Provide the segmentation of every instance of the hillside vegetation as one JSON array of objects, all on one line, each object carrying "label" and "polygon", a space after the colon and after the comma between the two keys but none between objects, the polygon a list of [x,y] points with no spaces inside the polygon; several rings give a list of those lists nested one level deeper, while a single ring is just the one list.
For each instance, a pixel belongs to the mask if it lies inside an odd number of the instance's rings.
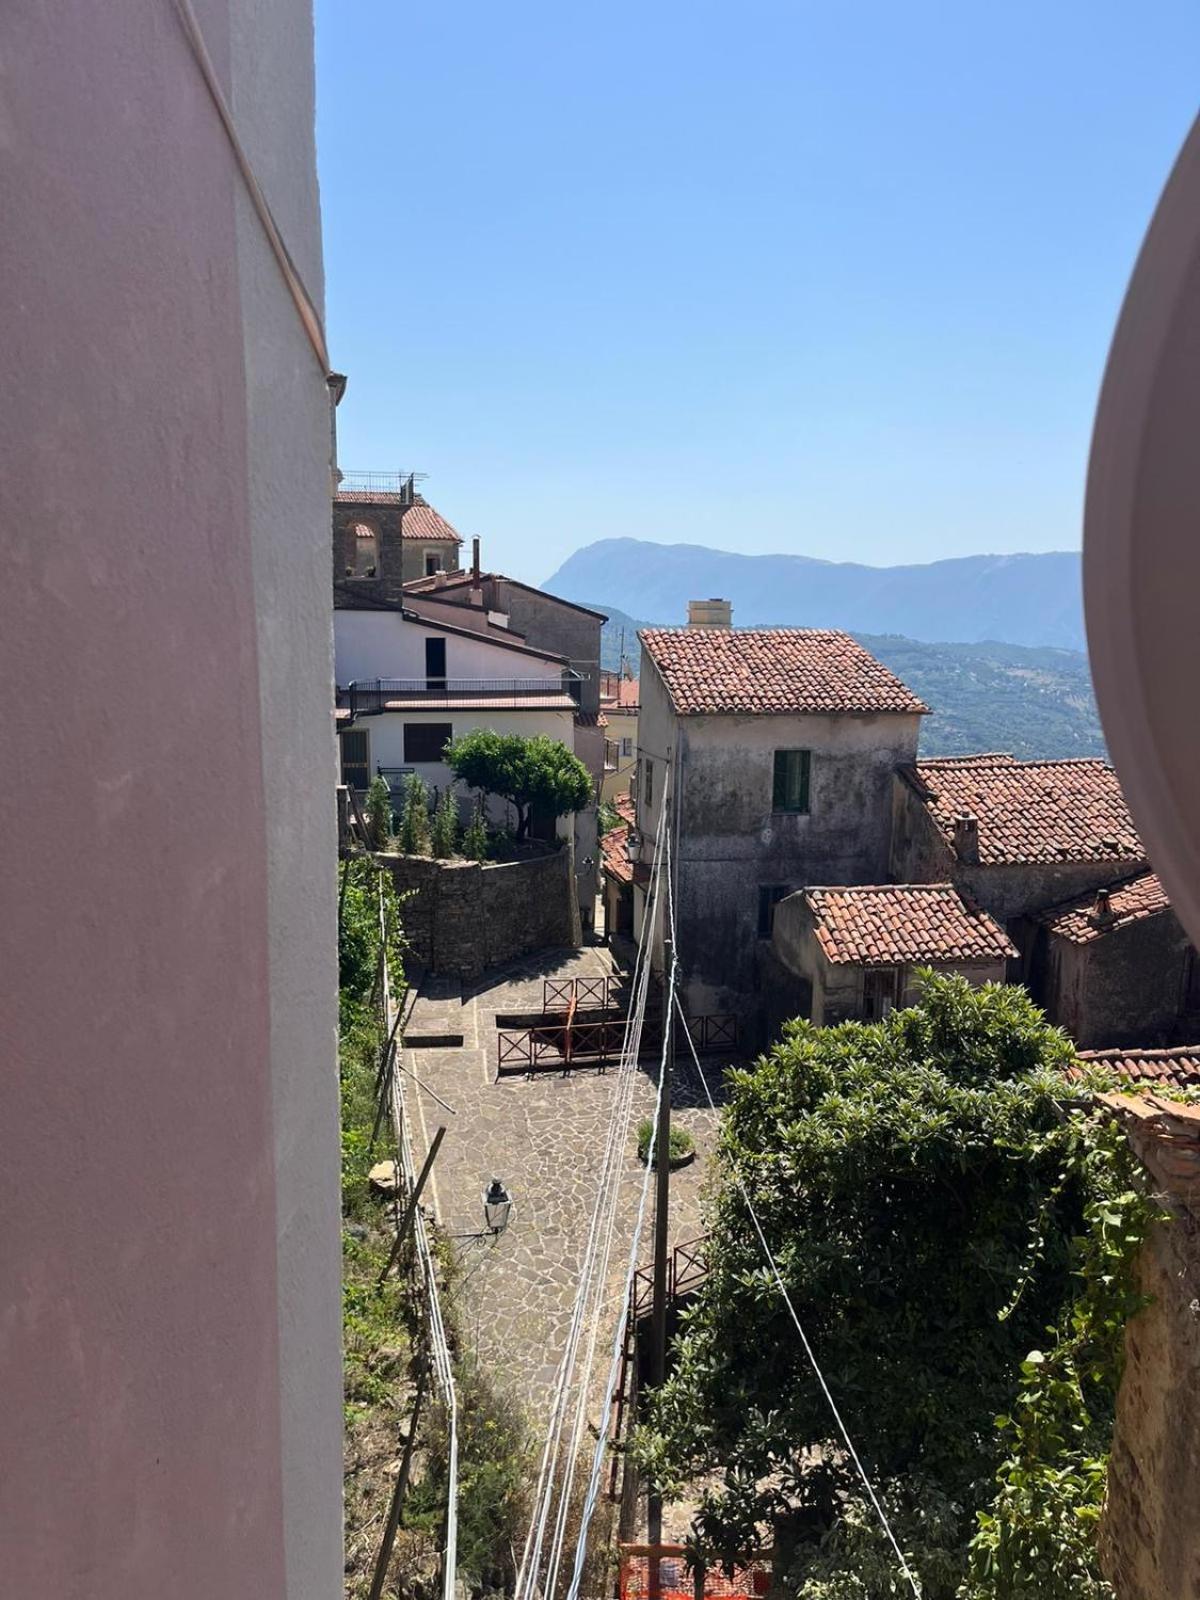
[{"label": "hillside vegetation", "polygon": [[[980,643],[928,643],[901,636],[858,633],[856,637],[932,707],[934,714],[923,720],[920,749],[926,755],[958,754],[1000,748],[1024,759],[1106,755],[1086,657],[1082,652],[1048,647],[1029,647],[991,641]],[[635,673],[638,669],[637,629],[646,625],[610,607],[602,638],[603,665],[614,670],[619,666],[621,643]]]},{"label": "hillside vegetation", "polygon": [[1078,552],[970,556],[921,564],[885,567],[819,560],[799,555],[746,555],[694,545],[663,545],[626,537],[599,541],[572,553],[542,587],[564,598],[606,609],[636,595],[641,613],[677,624],[686,620],[686,599],[721,596],[733,602],[735,623],[742,626],[783,625],[836,627],[855,633],[895,634],[932,641],[1002,641],[1033,646],[1048,645],[1079,650],[1085,647]]}]

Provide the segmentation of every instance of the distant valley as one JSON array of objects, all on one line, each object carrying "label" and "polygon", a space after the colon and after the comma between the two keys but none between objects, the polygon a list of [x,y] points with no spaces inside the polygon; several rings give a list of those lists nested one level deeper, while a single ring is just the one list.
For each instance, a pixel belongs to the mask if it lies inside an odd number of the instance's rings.
[{"label": "distant valley", "polygon": [[[923,719],[920,750],[927,755],[959,754],[983,750],[1006,750],[1021,758],[1057,758],[1106,755],[1085,654],[1078,651],[1000,643],[928,643],[894,635],[858,634],[858,639],[928,703],[935,714]],[[638,628],[651,625],[595,601],[610,616],[602,635],[603,665],[616,671],[623,645],[635,674],[639,666]]]},{"label": "distant valley", "polygon": [[603,608],[627,607],[635,596],[639,613],[664,621],[683,623],[688,599],[720,596],[733,602],[735,626],[783,625],[835,627],[856,633],[955,643],[993,641],[1082,651],[1085,647],[1078,552],[969,556],[926,564],[879,567],[825,561],[797,555],[745,555],[693,545],[661,545],[630,537],[601,540],[574,552],[543,586],[548,592]]}]

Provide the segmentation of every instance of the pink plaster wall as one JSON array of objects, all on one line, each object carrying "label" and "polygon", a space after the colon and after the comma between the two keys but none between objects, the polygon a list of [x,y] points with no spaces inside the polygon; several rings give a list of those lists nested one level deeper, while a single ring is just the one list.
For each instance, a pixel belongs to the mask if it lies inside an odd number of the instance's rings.
[{"label": "pink plaster wall", "polygon": [[[243,345],[234,227],[235,181],[229,152],[168,0],[10,0],[0,11],[0,325],[6,372],[0,399],[0,682],[5,686],[0,762],[0,1122],[5,1134],[0,1176],[0,1591],[17,1596],[222,1600],[283,1594],[275,1218],[269,1066],[266,869],[254,601],[250,578]],[[227,70],[229,19],[222,0],[196,4],[219,70]]]}]

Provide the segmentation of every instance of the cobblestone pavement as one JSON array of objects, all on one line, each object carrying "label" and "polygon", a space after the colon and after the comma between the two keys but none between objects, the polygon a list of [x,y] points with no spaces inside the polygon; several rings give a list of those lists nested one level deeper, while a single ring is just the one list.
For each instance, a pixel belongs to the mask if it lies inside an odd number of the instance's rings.
[{"label": "cobblestone pavement", "polygon": [[[496,1069],[496,1014],[541,1010],[544,977],[601,976],[613,970],[607,949],[592,947],[543,953],[498,970],[464,994],[444,981],[424,987],[413,1020],[421,1035],[462,1034],[461,1047],[405,1049],[402,1064],[455,1109],[452,1117],[408,1078],[405,1087],[420,1161],[439,1122],[448,1128],[427,1189],[438,1221],[455,1238],[462,1266],[459,1299],[462,1328],[496,1383],[519,1399],[536,1434],[548,1421],[551,1391],[566,1338],[619,1075],[588,1068],[498,1079]],[[674,1083],[675,1121],[694,1135],[697,1160],[671,1176],[671,1244],[693,1240],[702,1230],[700,1194],[716,1124],[689,1063],[679,1062]],[[601,1350],[610,1347],[644,1170],[636,1155],[636,1121],[652,1112],[656,1091],[656,1063],[646,1062],[640,1070],[618,1209],[619,1224]],[[510,1224],[500,1238],[481,1237],[483,1192],[492,1176],[503,1178],[515,1202]],[[638,1255],[648,1263],[652,1246],[652,1199]],[[724,1062],[713,1057],[709,1078],[715,1089]]]}]

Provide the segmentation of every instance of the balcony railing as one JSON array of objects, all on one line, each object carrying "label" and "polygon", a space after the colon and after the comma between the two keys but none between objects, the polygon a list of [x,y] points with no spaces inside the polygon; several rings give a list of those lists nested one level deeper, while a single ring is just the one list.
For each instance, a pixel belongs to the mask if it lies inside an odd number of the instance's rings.
[{"label": "balcony railing", "polygon": [[337,705],[350,710],[351,718],[382,712],[389,703],[402,700],[431,701],[462,699],[546,698],[567,695],[578,705],[581,694],[581,680],[578,674],[569,671],[559,680],[548,678],[486,678],[482,679],[440,678],[356,680],[337,692]]}]

